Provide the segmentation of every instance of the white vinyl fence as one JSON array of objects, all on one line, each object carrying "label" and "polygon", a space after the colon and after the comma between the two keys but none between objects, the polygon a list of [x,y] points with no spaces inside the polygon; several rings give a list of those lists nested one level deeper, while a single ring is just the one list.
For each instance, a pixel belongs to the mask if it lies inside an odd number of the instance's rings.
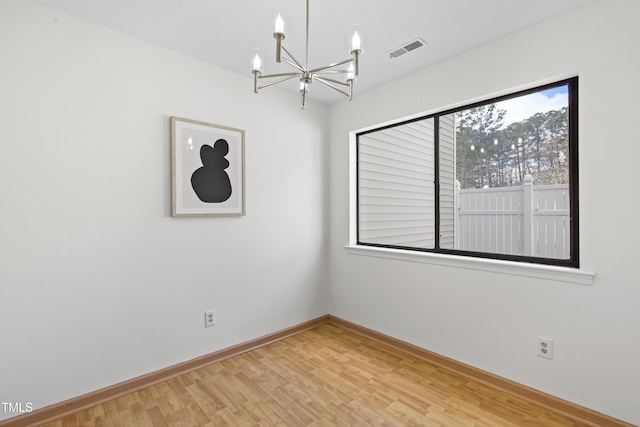
[{"label": "white vinyl fence", "polygon": [[460,190],[458,181],[455,202],[457,215],[455,219],[456,248],[464,250],[563,259],[568,259],[570,254],[569,218],[569,189],[567,184],[551,185],[533,185],[532,175],[527,175],[522,186],[512,187]]}]

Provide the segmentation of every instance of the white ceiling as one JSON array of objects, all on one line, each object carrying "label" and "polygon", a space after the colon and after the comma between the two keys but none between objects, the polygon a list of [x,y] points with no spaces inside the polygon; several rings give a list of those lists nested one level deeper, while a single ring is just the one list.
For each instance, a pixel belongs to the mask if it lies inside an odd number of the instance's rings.
[{"label": "white ceiling", "polygon": [[[349,58],[349,31],[354,24],[362,25],[364,29],[360,76],[355,86],[356,94],[470,49],[584,4],[592,0],[310,0],[310,44],[309,65],[313,68]],[[249,77],[252,48],[260,48],[267,55],[266,74],[293,71],[285,64],[275,64],[272,13],[278,3],[285,12],[287,38],[283,45],[300,60],[304,62],[305,30],[305,0],[47,0],[35,2],[82,18],[157,45]],[[309,98],[331,104],[344,96],[317,83],[310,90]],[[429,44],[395,59],[389,59],[388,52],[419,37]],[[289,81],[278,86],[297,93],[297,81]],[[252,90],[252,83],[247,80],[248,90]]]}]

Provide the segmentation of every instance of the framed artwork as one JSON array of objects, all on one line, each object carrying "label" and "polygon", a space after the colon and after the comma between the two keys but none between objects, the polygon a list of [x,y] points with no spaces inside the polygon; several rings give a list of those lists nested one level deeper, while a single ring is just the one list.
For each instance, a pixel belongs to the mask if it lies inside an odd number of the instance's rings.
[{"label": "framed artwork", "polygon": [[172,217],[218,216],[236,216],[245,215],[245,182],[244,159],[245,155],[244,130],[176,117],[171,117],[172,204]]}]

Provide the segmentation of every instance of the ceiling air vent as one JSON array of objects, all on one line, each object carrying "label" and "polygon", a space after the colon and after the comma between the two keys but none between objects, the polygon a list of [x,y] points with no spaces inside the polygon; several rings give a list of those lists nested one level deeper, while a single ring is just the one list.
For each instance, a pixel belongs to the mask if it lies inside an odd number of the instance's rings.
[{"label": "ceiling air vent", "polygon": [[388,52],[389,58],[392,59],[396,58],[409,52],[414,50],[427,44],[423,39],[419,38],[406,43],[402,46],[392,50]]}]

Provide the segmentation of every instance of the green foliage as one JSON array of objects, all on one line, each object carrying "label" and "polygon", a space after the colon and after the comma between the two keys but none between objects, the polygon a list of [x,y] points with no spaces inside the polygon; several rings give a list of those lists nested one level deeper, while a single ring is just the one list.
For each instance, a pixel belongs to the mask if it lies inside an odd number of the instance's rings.
[{"label": "green foliage", "polygon": [[489,104],[456,113],[456,158],[457,178],[463,188],[501,187],[521,184],[526,174],[531,174],[536,184],[568,183],[568,108],[538,113],[522,121],[504,126],[505,110],[497,108],[495,104]]}]

